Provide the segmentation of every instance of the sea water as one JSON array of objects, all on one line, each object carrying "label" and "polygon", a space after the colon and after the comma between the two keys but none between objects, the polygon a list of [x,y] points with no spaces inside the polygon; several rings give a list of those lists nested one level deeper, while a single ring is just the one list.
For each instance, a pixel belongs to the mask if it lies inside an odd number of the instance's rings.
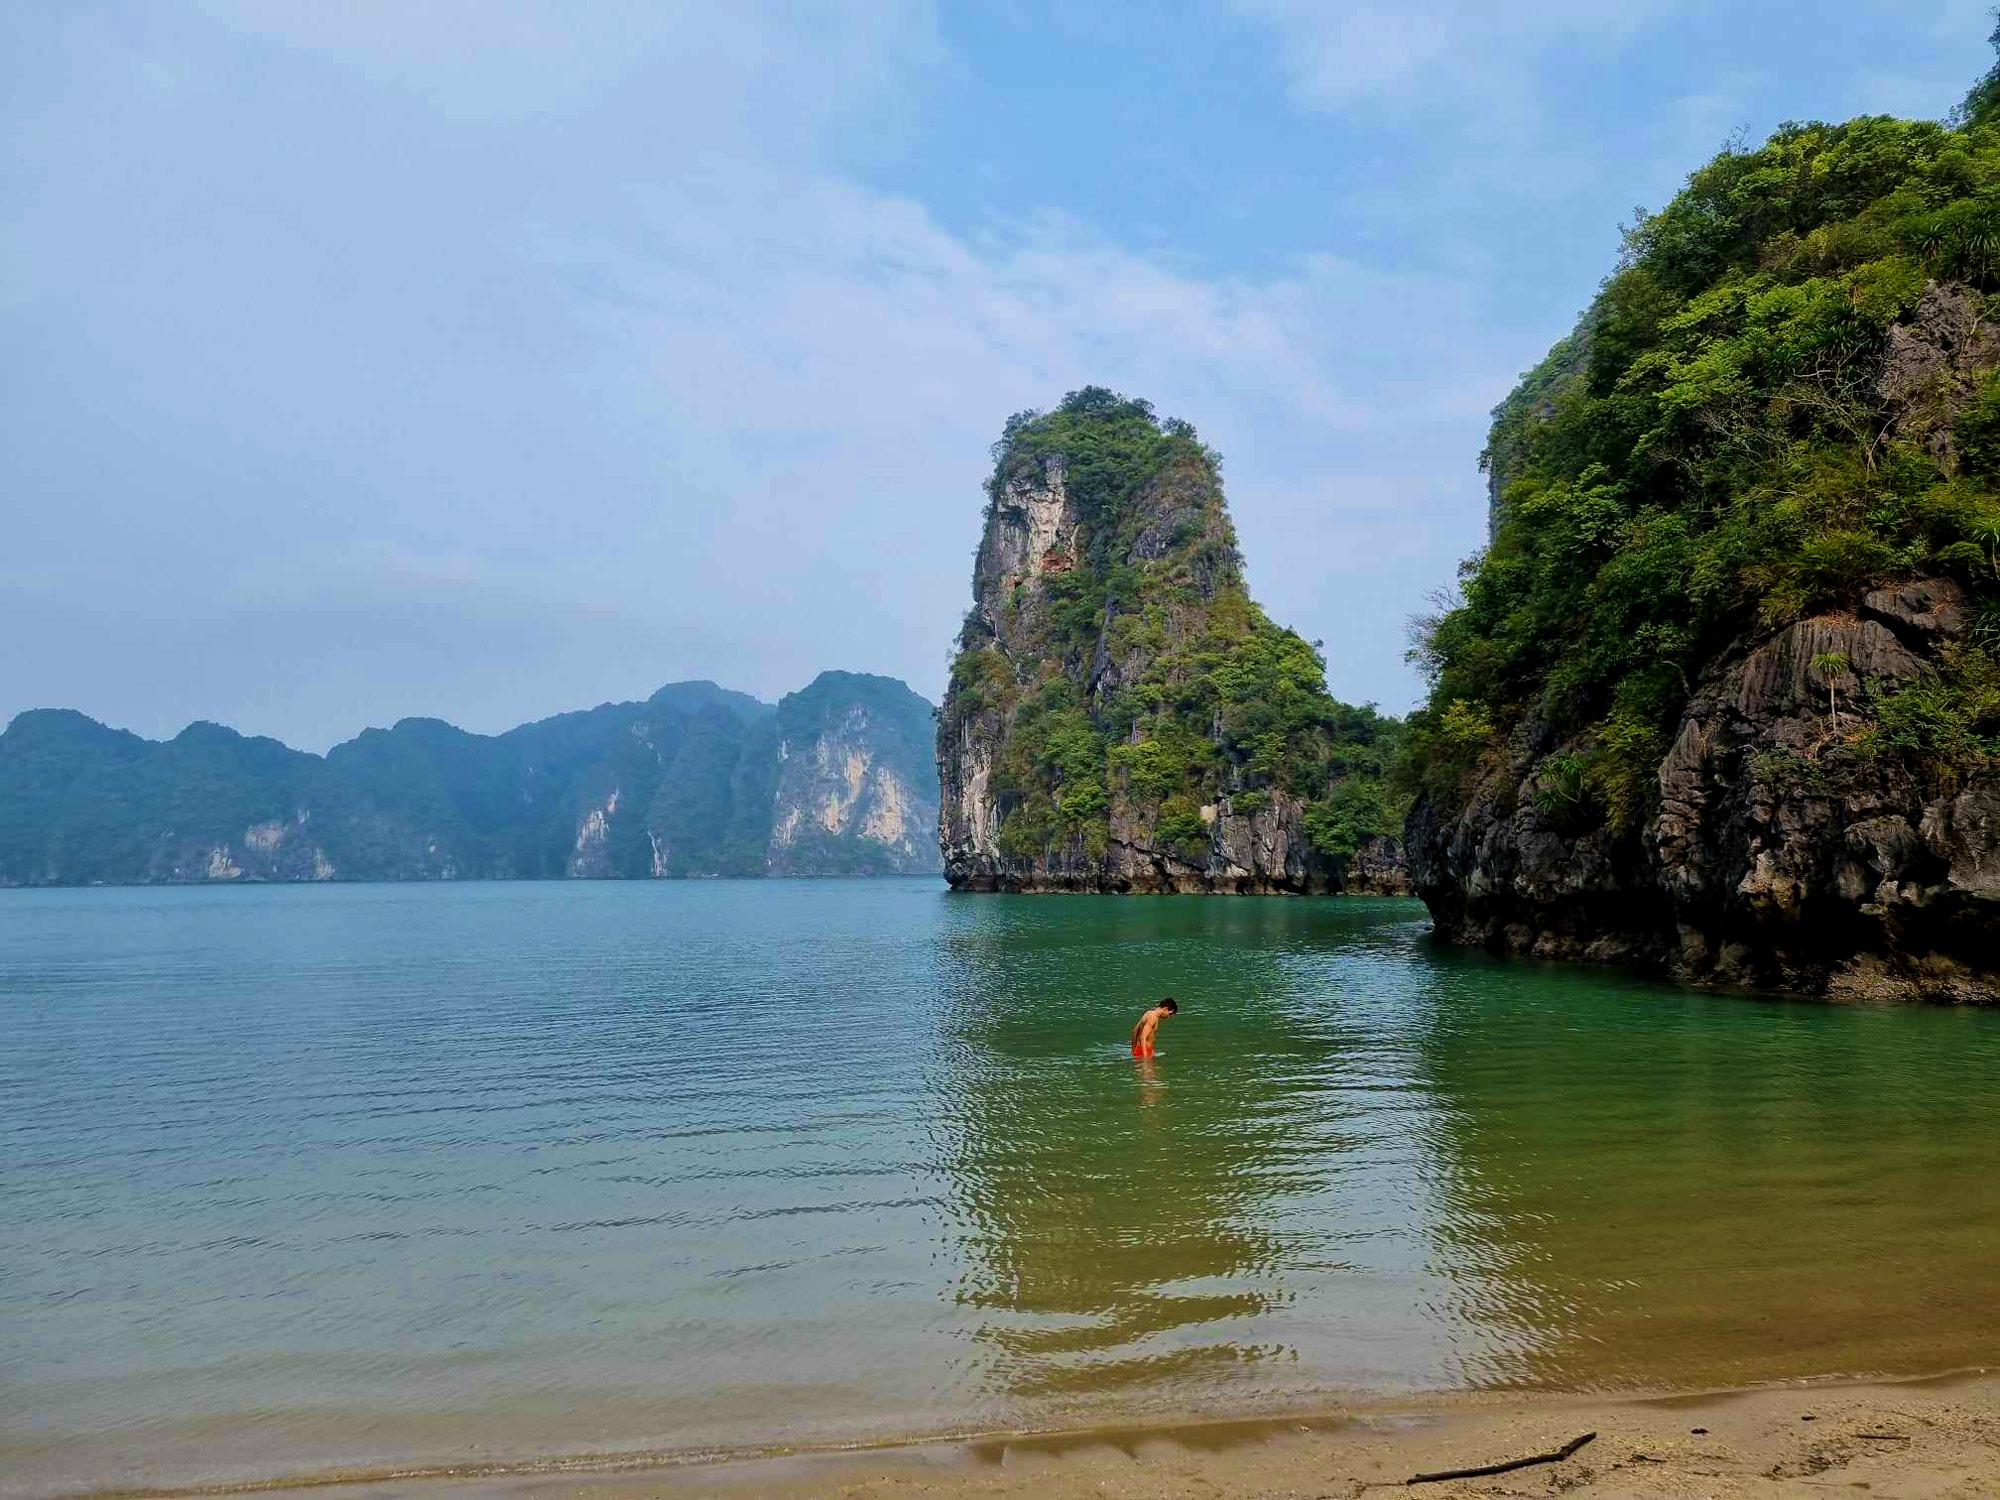
[{"label": "sea water", "polygon": [[[0,892],[0,1494],[29,1495],[642,1451],[681,1453],[1103,1419],[1165,1400],[1179,1415],[1463,1387],[1666,1389],[1808,1375],[1928,1372],[2000,1359],[2000,1013],[1851,1007],[1684,989],[1601,970],[1498,961],[1434,946],[1420,904],[1380,899],[965,897],[926,880],[509,884]],[[1138,1012],[1167,994],[1181,1002],[1149,1064],[1126,1045]]]}]

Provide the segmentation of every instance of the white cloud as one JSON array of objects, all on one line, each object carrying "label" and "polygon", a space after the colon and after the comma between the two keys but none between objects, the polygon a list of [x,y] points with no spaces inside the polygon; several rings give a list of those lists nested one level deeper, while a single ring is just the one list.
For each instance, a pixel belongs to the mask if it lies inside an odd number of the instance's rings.
[{"label": "white cloud", "polygon": [[[987,446],[1006,414],[1093,381],[1148,395],[1164,414],[1185,414],[1223,451],[1255,578],[1279,616],[1326,635],[1345,604],[1326,593],[1324,574],[1410,558],[1414,574],[1447,573],[1480,505],[1469,463],[1489,409],[1511,382],[1514,351],[1496,349],[1464,287],[1440,278],[1376,271],[1326,257],[1306,258],[1267,280],[1204,279],[1052,219],[1012,226],[972,239],[950,233],[914,202],[825,177],[684,192],[658,184],[635,231],[619,242],[544,244],[539,251],[600,292],[577,310],[603,363],[594,378],[658,430],[671,497],[629,538],[625,557],[664,583],[734,575],[744,611],[782,611],[842,578],[864,585],[876,619],[827,621],[818,645],[865,663],[869,634],[919,643],[890,666],[931,690],[947,624],[963,609]],[[1398,675],[1390,642],[1367,691]],[[1386,463],[1401,477],[1385,488],[1374,475]]]},{"label": "white cloud", "polygon": [[[1408,571],[1413,600],[1479,526],[1470,454],[1521,353],[1499,347],[1464,282],[1305,254],[1257,275],[1211,274],[1059,213],[950,226],[914,197],[868,184],[851,168],[906,125],[903,102],[937,43],[920,4],[761,15],[748,7],[310,6],[207,0],[200,30],[165,27],[125,54],[101,31],[73,52],[70,102],[44,122],[92,164],[90,174],[51,175],[11,240],[39,291],[22,316],[66,363],[0,431],[21,438],[0,477],[41,500],[14,535],[55,597],[120,599],[122,616],[0,689],[0,703],[78,700],[155,733],[198,711],[321,746],[335,730],[421,708],[482,729],[696,674],[776,695],[830,666],[893,672],[934,693],[967,589],[987,448],[1007,414],[1095,381],[1143,394],[1221,447],[1256,586],[1281,620],[1348,642],[1343,661],[1373,663],[1353,694],[1394,697],[1402,606],[1382,603],[1384,566]],[[137,55],[203,82],[166,101],[123,87]],[[232,642],[198,701],[169,663],[208,659],[210,636]],[[1328,575],[1358,583],[1364,558],[1377,565],[1361,612]]]},{"label": "white cloud", "polygon": [[1606,4],[1599,0],[1548,0],[1531,6],[1498,6],[1478,0],[1417,0],[1392,6],[1331,0],[1233,0],[1238,12],[1273,29],[1297,100],[1310,108],[1337,109],[1365,102],[1424,108],[1435,120],[1459,122],[1469,132],[1504,124],[1515,127],[1534,110],[1533,65],[1543,53],[1558,47],[1592,49],[1615,55],[1667,7],[1664,0]]}]

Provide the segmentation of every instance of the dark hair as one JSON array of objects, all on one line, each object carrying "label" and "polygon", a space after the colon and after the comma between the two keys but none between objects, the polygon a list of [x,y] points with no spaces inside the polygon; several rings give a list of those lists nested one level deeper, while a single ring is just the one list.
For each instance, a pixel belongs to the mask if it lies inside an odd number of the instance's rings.
[{"label": "dark hair", "polygon": [[1166,997],[1160,1003],[1160,1008],[1172,1013],[1176,1013],[1178,1008],[1176,1001],[1171,997]]}]

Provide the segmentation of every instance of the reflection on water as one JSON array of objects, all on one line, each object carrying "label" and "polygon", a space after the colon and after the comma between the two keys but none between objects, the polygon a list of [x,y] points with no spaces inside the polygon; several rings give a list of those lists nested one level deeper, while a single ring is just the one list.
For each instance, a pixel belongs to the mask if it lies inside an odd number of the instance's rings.
[{"label": "reflection on water", "polygon": [[[1334,1356],[1348,1384],[1402,1384],[1450,1379],[1445,1344],[1414,1308],[1447,1290],[1425,1272],[1417,1206],[1424,1177],[1423,1098],[1399,1086],[1411,1066],[1403,1044],[1358,1024],[1310,959],[1383,922],[1407,929],[1412,909],[1390,904],[1048,900],[985,904],[940,947],[941,1029],[967,1070],[939,1092],[963,1269],[954,1297],[982,1315],[974,1330],[983,1378],[1015,1397],[1076,1396],[1256,1384],[1269,1363],[1298,1364],[1303,1343]],[[1181,1001],[1154,1060],[1133,1060],[1123,1043],[1138,1012],[1171,992]]]},{"label": "reflection on water", "polygon": [[1534,1332],[1492,1363],[1488,1381],[1574,1387],[1733,1383],[1811,1373],[1938,1370],[1991,1361],[2000,1346],[1994,1294],[2000,1245],[2000,1176],[1990,1168],[2000,1131],[1998,1016],[1959,1010],[1851,1010],[1798,1001],[1701,996],[1651,986],[1603,984],[1583,1008],[1548,981],[1510,993],[1504,965],[1432,955],[1440,976],[1416,1046],[1437,1106],[1444,1210],[1429,1224],[1440,1263],[1461,1275],[1478,1325]]},{"label": "reflection on water", "polygon": [[[923,881],[0,893],[0,1420],[0,1495],[264,1475],[310,1467],[780,1441],[1080,1418],[1171,1396],[1179,1410],[1433,1386],[1699,1384],[1832,1371],[1922,1371],[2000,1356],[1991,1271],[2000,1218],[2000,1014],[1839,1008],[1686,992],[1591,971],[1502,964],[1431,948],[1420,907],[1395,901],[949,897]],[[1151,1062],[1125,1046],[1137,1013],[1168,993],[1182,1003]]]}]

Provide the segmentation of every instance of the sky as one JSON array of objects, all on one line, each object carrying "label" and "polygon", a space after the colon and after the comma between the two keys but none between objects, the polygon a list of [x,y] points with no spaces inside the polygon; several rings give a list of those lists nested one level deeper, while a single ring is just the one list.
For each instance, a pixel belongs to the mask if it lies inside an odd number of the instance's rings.
[{"label": "sky", "polygon": [[1656,208],[1734,133],[1757,141],[1785,119],[1943,115],[1990,62],[1988,0],[1725,3],[1214,2],[591,0],[0,1],[0,640],[0,715],[66,706],[156,738],[206,718],[313,750],[413,714],[485,731],[699,677],[775,699],[829,668],[886,673],[937,699],[969,590],[990,446],[1008,416],[1091,382],[1147,398],[1219,449],[1253,593],[1276,619],[1323,643],[1334,694],[1401,713],[1418,698],[1405,622],[1485,539],[1482,448],[1490,409],[1570,326],[1612,264],[1634,206]]}]

